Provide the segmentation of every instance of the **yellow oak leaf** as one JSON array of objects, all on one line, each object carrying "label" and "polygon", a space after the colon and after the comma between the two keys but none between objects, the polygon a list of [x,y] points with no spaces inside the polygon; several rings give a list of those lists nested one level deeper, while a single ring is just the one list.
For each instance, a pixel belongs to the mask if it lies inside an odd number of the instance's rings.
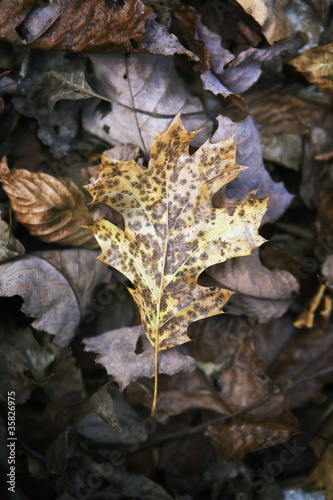
[{"label": "yellow oak leaf", "polygon": [[234,257],[250,254],[252,249],[265,241],[258,233],[258,228],[267,207],[267,199],[245,199],[233,208],[214,208],[211,201],[213,194],[234,179],[246,168],[237,164],[235,158],[237,145],[231,137],[212,145],[208,140],[193,154],[189,155],[189,145],[197,132],[187,133],[178,115],[167,131],[157,137],[151,149],[151,158],[147,169],[143,169],[134,160],[127,162],[113,160],[104,156],[101,163],[99,180],[86,187],[95,201],[106,203],[123,215],[126,226],[124,231],[104,219],[90,226],[102,250],[99,259],[127,276],[135,288],[128,288],[140,310],[143,327],[148,338],[155,349],[155,395],[152,410],[154,415],[156,403],[158,364],[158,352],[190,340],[186,332],[189,324],[199,319],[221,313],[222,307],[234,292],[220,288],[200,286],[197,281],[200,274],[207,267]]}]

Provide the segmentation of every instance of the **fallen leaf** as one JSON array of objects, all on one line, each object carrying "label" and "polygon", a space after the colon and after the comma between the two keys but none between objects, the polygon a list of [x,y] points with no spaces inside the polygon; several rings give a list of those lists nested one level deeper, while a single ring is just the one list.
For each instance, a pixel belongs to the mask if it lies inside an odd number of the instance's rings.
[{"label": "fallen leaf", "polygon": [[68,250],[50,250],[35,252],[32,254],[49,262],[66,278],[74,290],[80,307],[80,311],[82,316],[86,313],[90,303],[92,295],[97,285],[103,283],[110,284],[112,277],[112,269],[106,269],[104,265],[96,259],[99,252],[85,249],[70,249]]},{"label": "fallen leaf", "polygon": [[[85,350],[98,353],[97,362],[103,365],[109,374],[113,376],[122,390],[132,382],[141,377],[153,378],[154,374],[154,362],[155,356],[154,349],[148,341],[146,337],[142,337],[144,332],[141,326],[137,326],[130,328],[122,328],[101,334],[95,337],[83,339]],[[195,368],[195,362],[193,358],[174,350],[170,350],[161,353],[159,361],[159,373],[164,373],[168,375],[172,375],[180,371],[190,372]],[[137,345],[140,340],[142,344],[142,352],[136,354]]]},{"label": "fallen leaf", "polygon": [[156,21],[156,14],[152,13],[147,20],[145,24],[145,34],[142,40],[142,49],[131,51],[135,52],[139,51],[143,52],[147,52],[150,54],[158,54],[166,56],[172,56],[175,54],[181,54],[186,55],[192,59],[198,60],[198,57],[180,44],[177,38],[174,34],[168,32],[164,25]]},{"label": "fallen leaf", "polygon": [[211,30],[205,25],[201,22],[201,16],[197,16],[196,21],[197,35],[200,40],[204,42],[205,48],[209,55],[209,65],[213,72],[218,75],[223,72],[225,66],[229,63],[235,59],[235,56],[227,49],[222,46],[222,40],[220,35]]},{"label": "fallen leaf", "polygon": [[[78,405],[86,399],[86,393],[81,368],[77,366],[76,361],[71,351],[71,347],[65,348],[60,348],[50,341],[49,347],[55,358],[50,368],[50,375],[47,381],[47,383],[42,386],[42,390],[52,403],[62,407]],[[70,379],[70,385],[68,382]]]},{"label": "fallen leaf", "polygon": [[229,461],[238,460],[244,457],[248,453],[254,452],[258,450],[277,445],[286,441],[298,432],[293,427],[280,421],[265,420],[264,422],[244,422],[240,420],[230,424],[216,424],[209,426],[208,433],[212,439],[212,442],[222,455],[223,459]]},{"label": "fallen leaf", "polygon": [[[299,33],[302,37],[306,44],[302,48],[302,52],[315,45],[326,43],[321,40],[322,33],[324,30],[325,20],[318,15],[318,10],[322,10],[314,5],[318,0],[309,0],[308,2],[304,2],[301,0],[290,0],[286,7],[285,12],[291,24],[292,32],[293,36]],[[328,9],[328,4],[323,0],[323,4],[326,3],[324,9]]]},{"label": "fallen leaf", "polygon": [[148,157],[148,152],[155,139],[155,131],[163,132],[170,124],[174,116],[178,113],[182,113],[186,127],[191,131],[205,128],[198,139],[198,145],[208,138],[211,122],[207,119],[200,100],[191,95],[176,71],[174,60],[170,57],[139,55],[94,55],[90,56],[95,79],[95,87],[98,94],[112,104],[101,106],[96,100],[86,105],[83,115],[83,125],[85,130],[111,144],[132,144],[138,146]]},{"label": "fallen leaf", "polygon": [[57,438],[47,449],[45,455],[45,465],[48,473],[52,473],[57,475],[56,486],[58,492],[63,493],[67,488],[69,480],[66,470],[68,462],[71,456],[71,453],[69,449],[69,439],[70,429],[68,428],[61,432]]},{"label": "fallen leaf", "polygon": [[333,43],[328,43],[330,44],[311,48],[303,53],[299,56],[291,61],[289,62],[296,70],[301,72],[310,82],[316,84],[319,88],[330,101],[332,101],[333,91],[333,68],[332,64],[333,58]]},{"label": "fallen leaf", "polygon": [[237,3],[241,5],[245,11],[255,19],[262,28],[264,34],[268,42],[271,44],[282,39],[288,38],[291,34],[291,28],[290,23],[284,11],[287,1],[288,0],[279,0],[275,1],[271,0],[257,0],[256,2],[252,2],[249,0],[237,0]]},{"label": "fallen leaf", "polygon": [[296,171],[300,171],[300,166],[303,149],[301,136],[294,134],[271,134],[269,135],[261,136],[263,144],[263,156],[265,160],[271,161]]},{"label": "fallen leaf", "polygon": [[239,122],[234,122],[229,118],[225,116],[217,117],[218,127],[211,140],[214,143],[226,138],[232,136],[237,144],[236,161],[240,164],[249,167],[227,186],[225,190],[225,195],[230,198],[236,198],[240,199],[251,191],[257,190],[255,198],[260,198],[269,196],[268,208],[266,214],[264,215],[262,223],[273,222],[281,216],[292,201],[293,197],[286,189],[282,182],[277,183],[273,181],[263,163],[261,142],[259,132],[256,124],[251,115]]},{"label": "fallen leaf", "polygon": [[95,248],[96,244],[92,237],[90,232],[80,225],[89,224],[92,220],[87,207],[84,194],[74,182],[67,178],[56,178],[44,173],[36,173],[25,170],[9,170],[7,160],[3,158],[0,165],[0,179],[9,198],[17,220],[23,224],[33,236],[37,236],[44,242],[54,242],[64,245],[83,246],[87,248]]},{"label": "fallen leaf", "polygon": [[157,137],[151,151],[151,158],[148,168],[144,170],[134,162],[117,162],[103,156],[98,181],[87,188],[95,201],[107,203],[123,215],[125,222],[125,232],[105,220],[91,226],[102,250],[99,259],[127,275],[135,288],[128,288],[139,308],[144,329],[157,354],[161,350],[181,344],[189,340],[186,332],[188,324],[201,318],[218,314],[232,293],[227,290],[198,286],[197,279],[204,268],[232,257],[248,254],[265,240],[256,233],[268,201],[247,199],[235,207],[233,215],[229,215],[228,209],[214,209],[210,199],[216,191],[236,177],[244,169],[235,162],[236,145],[231,138],[214,145],[208,141],[190,157],[188,147],[195,133],[187,133],[178,115],[167,132]]},{"label": "fallen leaf", "polygon": [[[230,411],[215,388],[212,380],[200,370],[196,370],[190,373],[180,372],[172,376],[167,377],[162,374],[159,381],[159,393],[158,402],[154,418],[158,421],[164,423],[168,421],[170,416],[183,414],[191,410],[209,410],[226,416],[230,416]],[[141,404],[150,407],[151,405],[151,395],[136,384],[131,384],[126,389],[126,399],[133,405]]]},{"label": "fallen leaf", "polygon": [[[14,390],[15,392],[15,400],[17,404],[24,404],[29,398],[31,393],[37,385],[41,385],[45,383],[47,379],[46,368],[54,361],[54,356],[52,352],[38,343],[29,327],[11,331],[1,329],[0,334],[0,394],[2,401],[7,400],[8,392]],[[0,284],[0,293],[2,297],[2,288]]]},{"label": "fallen leaf", "polygon": [[299,285],[297,280],[291,273],[281,270],[271,270],[262,265],[260,261],[258,251],[254,251],[250,256],[246,256],[230,260],[207,269],[206,272],[210,277],[224,289],[228,289],[238,292],[228,302],[224,308],[225,312],[229,314],[239,315],[244,314],[255,318],[260,322],[266,322],[273,318],[278,318],[284,314],[299,291]]},{"label": "fallen leaf", "polygon": [[285,52],[294,55],[302,45],[301,41],[297,36],[289,41],[277,43],[270,47],[262,49],[252,48],[241,52],[228,66],[223,72],[217,75],[224,85],[233,93],[238,94],[245,92],[258,80],[262,73],[262,64],[275,58]]},{"label": "fallen leaf", "polygon": [[33,0],[18,0],[14,6],[10,0],[3,0],[2,5],[2,14],[0,22],[0,39],[15,44],[27,45],[34,49],[71,51],[76,52],[101,52],[105,53],[116,52],[145,52],[154,53],[158,50],[166,54],[183,53],[193,58],[193,54],[182,46],[174,35],[168,33],[164,26],[155,21],[156,16],[150,7],[138,0],[127,0],[118,4],[109,0],[101,3],[97,0],[88,0],[81,4],[71,0],[49,2],[44,5],[39,5]]},{"label": "fallen leaf", "polygon": [[[269,368],[268,374],[272,380],[284,388],[286,404],[286,408],[298,408],[313,403],[319,403],[326,399],[326,395],[321,390],[324,384],[332,381],[332,360],[333,332],[331,326],[324,328],[315,328],[298,330],[289,326],[287,336],[283,335],[285,339],[282,351],[276,351],[274,347],[275,357]],[[275,330],[271,333],[266,331],[270,339],[270,346],[274,345],[274,336],[278,332]],[[256,343],[261,340],[258,336]]]},{"label": "fallen leaf", "polygon": [[97,415],[109,426],[121,432],[121,428],[114,410],[112,399],[107,390],[103,387],[102,387],[90,397],[88,403],[90,410]]},{"label": "fallen leaf", "polygon": [[266,363],[260,360],[256,357],[251,339],[246,339],[237,345],[228,366],[224,368],[216,378],[217,383],[220,388],[219,393],[222,400],[233,413],[246,410],[244,417],[247,421],[269,420],[276,419],[283,413],[284,398],[278,387],[266,374]]},{"label": "fallen leaf", "polygon": [[183,5],[173,2],[171,6],[173,16],[181,32],[182,36],[186,42],[188,47],[200,58],[200,71],[207,71],[209,68],[209,63],[210,55],[207,49],[206,40],[205,42],[197,31],[197,26],[196,24],[197,16],[195,8],[189,5]]},{"label": "fallen leaf", "polygon": [[13,236],[9,227],[6,222],[1,219],[1,211],[0,214],[0,263],[5,262],[16,257],[21,256],[26,252],[22,244]]},{"label": "fallen leaf", "polygon": [[326,500],[333,500],[333,485],[332,468],[333,452],[333,448],[332,444],[329,444],[326,449],[324,454],[320,461],[313,470],[307,478],[305,484],[309,487],[319,489],[324,491]]},{"label": "fallen leaf", "polygon": [[[120,392],[115,386],[108,384],[107,390],[103,388],[102,399],[99,395],[95,396],[96,393],[91,397],[94,398],[92,412],[84,416],[80,420],[77,425],[77,432],[86,440],[94,443],[123,445],[126,440],[123,437],[129,434],[139,443],[143,443],[147,440],[148,436],[146,429],[141,423],[139,416],[135,410],[128,403],[124,393]],[[105,402],[103,394],[106,390],[109,399],[112,399],[113,410],[108,415],[108,407],[111,407],[105,396]],[[98,410],[99,414],[93,410]],[[115,422],[118,421],[118,426]]]},{"label": "fallen leaf", "polygon": [[24,300],[21,309],[26,316],[34,319],[31,325],[38,330],[42,330],[55,336],[55,341],[57,345],[64,347],[68,345],[72,339],[80,320],[80,314],[77,299],[71,286],[64,276],[53,266],[39,257],[27,256],[14,261],[1,264],[0,269],[1,276],[0,291],[0,297],[11,297],[18,294]]}]

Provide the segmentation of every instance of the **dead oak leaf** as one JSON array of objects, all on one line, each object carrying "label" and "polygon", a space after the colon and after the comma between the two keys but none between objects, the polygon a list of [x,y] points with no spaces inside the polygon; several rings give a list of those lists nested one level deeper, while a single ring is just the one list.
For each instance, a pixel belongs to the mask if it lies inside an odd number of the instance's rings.
[{"label": "dead oak leaf", "polygon": [[229,208],[216,209],[212,206],[211,199],[215,192],[237,177],[245,169],[236,163],[236,144],[231,137],[212,145],[208,140],[191,157],[187,151],[196,132],[187,133],[178,115],[167,131],[157,137],[151,149],[151,157],[147,170],[142,169],[135,161],[123,162],[103,157],[98,181],[87,187],[95,202],[106,203],[123,215],[125,223],[124,231],[104,219],[91,226],[102,251],[99,259],[117,269],[128,277],[135,287],[128,289],[138,305],[144,330],[155,350],[155,396],[158,351],[188,342],[187,326],[198,319],[221,313],[222,308],[233,292],[213,287],[198,286],[197,280],[201,272],[207,267],[230,258],[251,253],[252,248],[261,245],[264,241],[257,231],[267,206],[267,199],[255,200],[247,198],[235,206],[232,215]]},{"label": "dead oak leaf", "polygon": [[86,204],[86,200],[83,191],[69,178],[56,178],[45,173],[33,172],[22,169],[9,170],[6,158],[3,158],[0,164],[0,181],[11,202],[11,206],[15,213],[17,220],[23,224],[31,234],[46,242],[53,242],[64,245],[82,246],[86,248],[96,248],[96,244],[89,231],[79,225],[84,224],[89,224],[92,220]]}]

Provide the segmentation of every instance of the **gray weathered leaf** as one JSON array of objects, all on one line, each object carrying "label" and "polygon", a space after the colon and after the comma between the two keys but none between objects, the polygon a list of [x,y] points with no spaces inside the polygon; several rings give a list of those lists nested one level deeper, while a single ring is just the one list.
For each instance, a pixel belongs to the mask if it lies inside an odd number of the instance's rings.
[{"label": "gray weathered leaf", "polygon": [[1,280],[0,285],[0,297],[22,296],[23,302],[21,309],[28,318],[35,318],[31,325],[36,329],[55,335],[55,343],[63,347],[68,345],[72,339],[80,320],[80,314],[78,302],[72,287],[64,276],[53,266],[45,260],[32,256],[27,256],[13,262],[4,263],[0,267]]},{"label": "gray weathered leaf", "polygon": [[104,387],[102,387],[90,397],[88,401],[88,405],[92,412],[99,416],[107,425],[121,432],[121,428],[119,422],[115,413],[112,398]]},{"label": "gray weathered leaf", "polygon": [[261,264],[259,257],[258,250],[254,250],[251,255],[227,260],[225,263],[216,265],[209,268],[206,272],[211,277],[223,288],[231,289],[237,292],[229,301],[224,308],[224,311],[230,314],[240,315],[243,314],[254,317],[260,322],[264,322],[268,321],[272,318],[278,318],[284,314],[299,291],[299,286],[295,277],[287,271],[279,270],[270,270]]},{"label": "gray weathered leaf", "polygon": [[264,197],[269,196],[268,209],[263,218],[262,223],[273,222],[279,218],[284,212],[293,199],[292,195],[288,193],[282,182],[278,183],[274,182],[265,168],[262,157],[261,141],[256,124],[251,116],[239,122],[233,122],[230,118],[220,115],[217,119],[219,126],[211,140],[214,143],[226,138],[232,136],[237,144],[236,160],[238,164],[249,167],[227,186],[225,193],[229,198],[241,198],[251,191],[258,190],[255,197],[259,199]]},{"label": "gray weathered leaf", "polygon": [[[141,326],[129,328],[122,328],[104,333],[96,337],[84,339],[85,351],[93,351],[99,354],[97,361],[104,366],[109,374],[113,375],[122,390],[133,381],[137,380],[140,377],[147,377],[152,378],[154,375],[154,349],[144,334]],[[183,354],[173,347],[172,349],[160,352],[159,368],[159,372],[171,375],[180,371],[192,371],[195,367],[195,360],[191,357]],[[135,353],[136,348],[139,338],[142,342],[143,350],[139,355]]]},{"label": "gray weathered leaf", "polygon": [[[98,102],[94,101],[86,105],[83,117],[83,125],[85,130],[111,144],[132,144],[140,147],[147,155],[155,137],[155,133],[164,131],[170,124],[174,116],[178,113],[182,113],[184,125],[189,132],[205,127],[204,131],[197,135],[197,144],[202,144],[209,134],[211,123],[205,115],[200,100],[192,96],[177,73],[173,59],[169,57],[145,55],[140,54],[127,57],[123,54],[111,55],[91,55],[90,59],[92,63],[96,84],[95,85],[97,93],[110,100],[112,106],[102,108]],[[195,113],[191,116],[184,116],[188,113]]]},{"label": "gray weathered leaf", "polygon": [[80,307],[81,315],[85,314],[86,310],[90,303],[91,297],[97,285],[101,283],[111,283],[112,273],[111,268],[107,268],[103,263],[97,260],[98,251],[83,249],[70,249],[68,250],[51,250],[35,252],[33,254],[51,263],[68,281],[75,292]]}]

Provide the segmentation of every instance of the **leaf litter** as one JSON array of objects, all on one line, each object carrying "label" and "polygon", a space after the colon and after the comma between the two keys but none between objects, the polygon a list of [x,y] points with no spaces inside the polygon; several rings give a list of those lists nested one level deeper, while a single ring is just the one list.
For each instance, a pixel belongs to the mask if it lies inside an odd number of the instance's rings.
[{"label": "leaf litter", "polygon": [[[4,0],[0,25],[0,149],[1,153],[0,248],[1,434],[6,436],[6,402],[8,390],[16,393],[17,464],[16,487],[19,498],[68,500],[82,494],[92,499],[111,498],[208,498],[269,500],[294,494],[301,498],[331,498],[332,380],[332,222],[332,129],[330,52],[332,43],[331,14],[327,1],[244,1],[178,2],[87,1],[82,5],[70,0],[39,3],[20,0],[14,5]],[[154,419],[148,416],[159,381]],[[92,231],[83,226],[93,227],[102,251],[100,257]],[[89,184],[94,201],[82,186]],[[212,228],[224,229],[218,237]]]}]

